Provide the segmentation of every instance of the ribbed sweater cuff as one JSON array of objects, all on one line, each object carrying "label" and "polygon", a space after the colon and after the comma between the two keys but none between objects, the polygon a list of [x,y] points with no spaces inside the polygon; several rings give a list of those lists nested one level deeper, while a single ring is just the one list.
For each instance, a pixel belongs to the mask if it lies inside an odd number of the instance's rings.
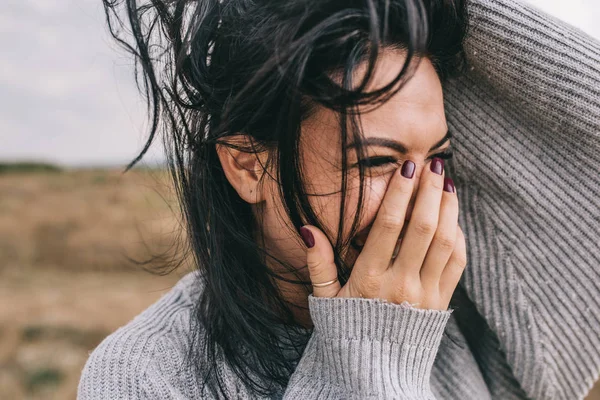
[{"label": "ribbed sweater cuff", "polygon": [[453,310],[429,310],[416,308],[407,303],[397,304],[375,299],[349,298],[318,298],[311,295],[309,299],[309,306],[319,350],[322,354],[324,364],[329,366],[323,373],[339,375],[326,377],[334,381],[348,383],[355,389],[365,390],[365,394],[405,394],[428,393],[431,371],[446,324]]}]

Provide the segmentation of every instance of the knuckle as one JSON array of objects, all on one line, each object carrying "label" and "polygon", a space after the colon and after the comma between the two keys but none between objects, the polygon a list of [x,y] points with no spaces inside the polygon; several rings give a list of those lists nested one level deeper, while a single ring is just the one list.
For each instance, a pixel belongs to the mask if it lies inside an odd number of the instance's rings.
[{"label": "knuckle", "polygon": [[442,250],[451,251],[454,249],[456,243],[454,238],[450,236],[443,234],[439,234],[433,239]]},{"label": "knuckle", "polygon": [[315,259],[317,260],[311,260],[307,262],[308,269],[311,276],[316,277],[322,271],[323,267],[323,263],[321,260]]},{"label": "knuckle", "polygon": [[402,282],[394,287],[394,301],[399,303],[403,301],[416,302],[420,300],[422,296],[421,287],[415,283],[411,284],[407,281]]},{"label": "knuckle", "polygon": [[436,224],[431,221],[427,219],[419,219],[415,221],[414,231],[420,236],[430,236],[435,232],[436,228]]},{"label": "knuckle", "polygon": [[466,255],[467,254],[459,253],[455,253],[452,257],[452,263],[456,265],[457,268],[464,269],[466,266],[468,262]]},{"label": "knuckle", "polygon": [[404,216],[393,213],[385,213],[381,218],[381,225],[384,229],[389,230],[396,230],[402,227],[404,223]]},{"label": "knuckle", "polygon": [[361,278],[364,280],[373,279],[377,279],[381,274],[379,266],[371,259],[367,260],[360,257],[365,254],[361,253],[356,261],[355,265],[361,265]]},{"label": "knuckle", "polygon": [[364,297],[371,297],[379,293],[380,286],[380,282],[376,279],[371,278],[367,277],[363,277],[357,281],[355,286],[358,293]]}]

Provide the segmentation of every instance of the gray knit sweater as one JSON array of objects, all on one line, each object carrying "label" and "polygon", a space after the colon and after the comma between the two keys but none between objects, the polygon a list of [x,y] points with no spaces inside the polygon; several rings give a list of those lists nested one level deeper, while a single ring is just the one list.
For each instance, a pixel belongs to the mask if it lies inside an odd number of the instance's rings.
[{"label": "gray knit sweater", "polygon": [[[600,43],[583,32],[524,3],[513,0],[471,0],[471,30],[466,43],[471,69],[467,75],[445,84],[444,93],[448,125],[455,135],[455,158],[446,165],[454,178],[460,203],[459,223],[466,236],[469,262],[448,311],[425,310],[368,299],[308,299],[315,328],[284,393],[283,399],[521,399],[583,399],[600,374]],[[92,353],[81,376],[78,399],[186,399],[207,397],[181,366],[190,334],[189,315],[201,289],[191,272],[160,300],[104,340]],[[227,383],[233,399],[250,397],[231,373]]]}]

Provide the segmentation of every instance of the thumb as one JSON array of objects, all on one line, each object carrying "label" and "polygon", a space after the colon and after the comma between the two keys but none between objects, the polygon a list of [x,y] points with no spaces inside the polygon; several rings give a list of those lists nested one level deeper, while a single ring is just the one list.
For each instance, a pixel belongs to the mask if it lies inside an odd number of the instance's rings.
[{"label": "thumb", "polygon": [[317,228],[310,225],[306,225],[300,228],[300,233],[307,247],[307,264],[313,288],[313,295],[316,297],[335,297],[341,289],[341,285],[337,279],[337,269],[334,260],[334,256],[332,247],[326,235]]}]

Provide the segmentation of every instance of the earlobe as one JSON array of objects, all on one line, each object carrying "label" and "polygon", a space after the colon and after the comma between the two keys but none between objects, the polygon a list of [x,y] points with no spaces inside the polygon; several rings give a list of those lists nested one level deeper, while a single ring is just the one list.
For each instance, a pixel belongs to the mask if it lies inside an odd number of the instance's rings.
[{"label": "earlobe", "polygon": [[[251,204],[259,203],[264,200],[260,186],[260,182],[264,171],[263,164],[258,154],[251,152],[244,152],[235,147],[230,147],[225,144],[216,144],[216,150],[220,160],[221,165],[228,181],[243,200]],[[237,141],[241,140],[238,136]]]}]

